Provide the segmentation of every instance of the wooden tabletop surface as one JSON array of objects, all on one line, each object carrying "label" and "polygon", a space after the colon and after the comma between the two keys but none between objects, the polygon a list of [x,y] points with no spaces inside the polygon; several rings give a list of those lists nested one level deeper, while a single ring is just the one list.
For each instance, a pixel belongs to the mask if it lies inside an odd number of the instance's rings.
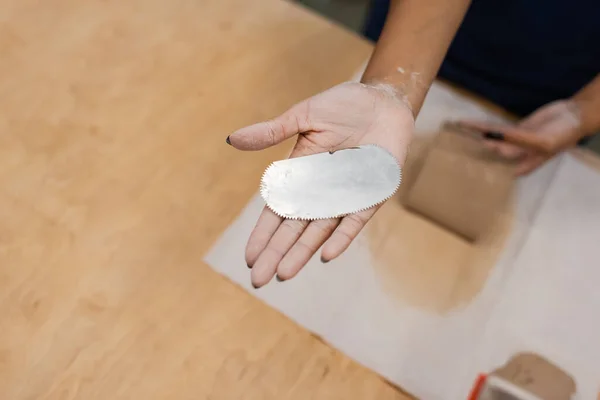
[{"label": "wooden tabletop surface", "polygon": [[256,191],[260,176],[267,163],[286,154],[289,145],[258,153],[241,153],[224,144],[227,134],[238,127],[275,115],[295,102],[350,77],[368,55],[372,47],[359,38],[287,2],[276,0],[125,0],[53,0],[0,0],[0,335],[0,399],[349,399],[407,399],[403,394],[210,269],[201,261],[205,252]]}]

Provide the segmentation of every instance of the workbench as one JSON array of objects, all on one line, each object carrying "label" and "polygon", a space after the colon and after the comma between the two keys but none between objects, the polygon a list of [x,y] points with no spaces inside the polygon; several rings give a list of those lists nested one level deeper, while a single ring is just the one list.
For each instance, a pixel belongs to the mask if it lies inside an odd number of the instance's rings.
[{"label": "workbench", "polygon": [[[0,0],[0,327],[0,399],[349,399],[410,399],[401,390],[333,348],[301,326],[207,266],[202,258],[257,192],[257,184],[266,164],[286,156],[292,143],[255,153],[238,152],[225,144],[225,137],[237,128],[275,116],[294,103],[351,77],[369,56],[372,46],[361,38],[291,2],[279,0],[124,0],[55,1]],[[417,362],[398,359],[419,370]],[[421,129],[428,130],[427,120],[421,120]]]},{"label": "workbench", "polygon": [[303,98],[347,79],[370,54],[371,46],[353,34],[289,2],[277,0],[229,0],[195,1],[177,0],[77,1],[0,0],[0,333],[0,398],[5,399],[335,399],[406,399],[404,395],[370,371],[347,358],[203,264],[201,257],[252,196],[265,163],[286,154],[283,146],[258,153],[240,153],[225,144],[225,137],[234,129],[274,115]]}]

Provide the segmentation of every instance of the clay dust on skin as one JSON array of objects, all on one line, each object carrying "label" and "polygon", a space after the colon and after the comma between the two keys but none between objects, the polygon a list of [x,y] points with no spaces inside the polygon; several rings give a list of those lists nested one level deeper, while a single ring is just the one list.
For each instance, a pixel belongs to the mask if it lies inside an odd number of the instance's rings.
[{"label": "clay dust on skin", "polygon": [[[400,98],[409,108],[413,112],[412,106],[409,101],[407,93],[411,93],[415,90],[424,86],[421,76],[421,72],[409,72],[405,67],[397,66],[396,71],[402,75],[409,74],[409,80],[401,82],[394,86],[390,84],[389,85],[396,93],[396,97]],[[388,84],[385,78],[381,84]]]},{"label": "clay dust on skin", "polygon": [[421,84],[420,75],[422,75],[418,72],[413,72],[410,74],[411,84],[415,87],[420,86]]},{"label": "clay dust on skin", "polygon": [[[421,77],[421,73],[419,72],[411,72],[409,73],[410,83],[410,87],[407,89],[411,90],[423,85],[422,84]],[[406,69],[401,67],[397,67],[397,71],[402,74],[407,74]]]},{"label": "clay dust on skin", "polygon": [[412,107],[405,92],[406,91],[401,90],[393,85],[389,83],[385,82],[380,82],[376,83],[371,83],[369,84],[361,83],[364,87],[371,88],[375,89],[396,100],[399,100],[412,114],[413,110]]},{"label": "clay dust on skin", "polygon": [[[420,86],[422,84],[420,81],[420,77],[421,73],[419,72],[411,72],[410,75],[411,85],[414,87]],[[406,73],[406,69],[402,67],[397,67],[397,72],[404,74]]]}]

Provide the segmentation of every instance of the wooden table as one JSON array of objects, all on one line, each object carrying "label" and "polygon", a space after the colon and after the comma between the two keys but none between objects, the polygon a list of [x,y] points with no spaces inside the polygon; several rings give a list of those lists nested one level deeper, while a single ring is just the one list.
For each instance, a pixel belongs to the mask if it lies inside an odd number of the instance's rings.
[{"label": "wooden table", "polygon": [[350,77],[372,48],[355,36],[287,2],[276,0],[121,0],[59,1],[0,0],[0,369],[0,399],[289,399],[407,398],[383,380],[336,351],[208,268],[201,260],[206,250],[252,196],[265,163],[285,154],[286,146],[258,153],[241,153],[224,144],[227,134],[238,127],[275,115],[295,102]]}]

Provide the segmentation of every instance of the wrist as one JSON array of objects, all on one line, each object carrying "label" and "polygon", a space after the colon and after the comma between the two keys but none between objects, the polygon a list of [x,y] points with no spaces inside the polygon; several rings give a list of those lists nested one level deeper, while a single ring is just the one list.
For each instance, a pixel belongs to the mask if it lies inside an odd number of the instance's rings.
[{"label": "wrist", "polygon": [[405,90],[402,86],[396,85],[385,80],[373,79],[361,79],[360,84],[366,87],[376,91],[385,97],[389,98],[402,105],[403,107],[408,109],[413,117],[414,118],[414,114],[413,107]]},{"label": "wrist", "polygon": [[[360,82],[364,85],[371,87],[380,91],[385,92],[401,102],[411,113],[414,120],[416,118],[424,100],[426,91],[425,86],[421,82],[420,74],[415,72],[407,72],[401,68],[398,68],[397,74],[392,74],[382,75],[382,77],[369,75],[363,75]],[[398,74],[405,75],[407,76],[398,76]]]},{"label": "wrist", "polygon": [[600,131],[600,73],[594,79],[572,96],[569,100],[578,110],[581,123],[582,137],[592,135]]},{"label": "wrist", "polygon": [[358,83],[363,87],[375,94],[376,98],[383,100],[377,107],[382,107],[382,110],[389,110],[405,119],[409,119],[414,126],[416,117],[411,104],[405,92],[400,88],[388,82],[375,80],[362,80]]},{"label": "wrist", "polygon": [[567,114],[565,119],[571,127],[572,134],[571,135],[571,140],[574,144],[586,135],[582,118],[582,111],[581,104],[574,99],[570,98],[562,101],[564,105],[565,113]]},{"label": "wrist", "polygon": [[570,109],[574,115],[578,118],[579,124],[578,134],[580,139],[594,134],[600,131],[600,110],[593,100],[582,97],[576,95],[567,100]]}]

